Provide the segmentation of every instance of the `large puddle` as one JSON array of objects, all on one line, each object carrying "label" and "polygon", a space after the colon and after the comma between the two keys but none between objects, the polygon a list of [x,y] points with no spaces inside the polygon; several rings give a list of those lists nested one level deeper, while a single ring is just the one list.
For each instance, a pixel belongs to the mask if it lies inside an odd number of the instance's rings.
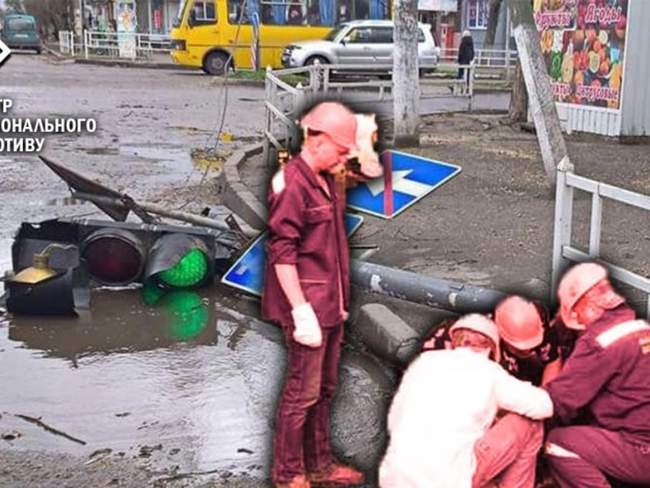
[{"label": "large puddle", "polygon": [[[220,288],[201,292],[176,291],[162,296],[144,296],[142,290],[111,291],[93,290],[90,311],[77,318],[40,318],[12,317],[0,312],[0,389],[3,401],[0,432],[17,431],[22,435],[9,443],[12,448],[57,451],[87,456],[100,449],[112,449],[112,455],[135,457],[154,470],[200,471],[222,469],[262,477],[268,476],[271,436],[276,400],[284,372],[285,358],[282,336],[277,328],[236,310],[249,305]],[[371,358],[352,350],[344,354],[341,391],[335,415],[335,442],[343,454],[367,466],[373,466],[383,441],[385,402],[392,386],[384,369]],[[28,419],[37,419],[61,433],[50,431]]]}]

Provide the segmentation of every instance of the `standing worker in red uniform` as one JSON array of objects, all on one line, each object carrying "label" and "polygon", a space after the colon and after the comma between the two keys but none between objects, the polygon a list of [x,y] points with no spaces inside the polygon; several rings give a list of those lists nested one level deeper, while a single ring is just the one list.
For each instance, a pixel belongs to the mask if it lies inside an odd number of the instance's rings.
[{"label": "standing worker in red uniform", "polygon": [[[558,427],[549,432],[545,451],[554,477],[561,487],[590,488],[611,487],[607,477],[641,486],[650,486],[650,325],[644,320],[635,320],[635,313],[615,291],[608,280],[606,268],[594,263],[583,263],[574,267],[564,275],[558,289],[561,317],[566,327],[582,332],[561,373],[545,387],[553,400],[555,416],[567,427]],[[586,425],[569,425],[580,414],[586,414],[592,420]]]},{"label": "standing worker in red uniform", "polygon": [[331,452],[329,428],[331,402],[336,388],[343,329],[349,302],[349,253],[344,224],[344,197],[338,194],[332,173],[346,163],[351,151],[356,151],[357,120],[355,114],[339,103],[323,102],[316,106],[299,121],[306,137],[300,154],[292,159],[273,177],[268,198],[269,207],[267,265],[262,305],[263,316],[280,324],[284,333],[288,350],[286,379],[277,410],[272,478],[277,488],[307,488],[321,484],[348,486],[363,483],[362,473],[336,462]]}]

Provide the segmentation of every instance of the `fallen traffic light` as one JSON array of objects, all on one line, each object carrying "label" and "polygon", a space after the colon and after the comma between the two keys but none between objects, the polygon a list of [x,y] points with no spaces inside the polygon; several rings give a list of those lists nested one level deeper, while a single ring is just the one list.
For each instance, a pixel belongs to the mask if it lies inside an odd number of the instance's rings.
[{"label": "fallen traffic light", "polygon": [[[161,288],[179,289],[194,288],[209,284],[213,279],[216,271],[225,269],[238,245],[238,240],[232,233],[220,230],[159,224],[143,224],[72,218],[50,220],[35,224],[23,222],[16,236],[12,249],[13,268],[16,274],[32,266],[35,256],[54,243],[60,248],[56,253],[50,253],[50,265],[55,275],[40,279],[42,286],[50,280],[73,281],[77,274],[86,274],[99,285],[120,286],[136,283],[150,282]],[[27,292],[21,310],[29,309]],[[53,293],[56,288],[51,282]],[[71,272],[66,276],[66,269]]]}]

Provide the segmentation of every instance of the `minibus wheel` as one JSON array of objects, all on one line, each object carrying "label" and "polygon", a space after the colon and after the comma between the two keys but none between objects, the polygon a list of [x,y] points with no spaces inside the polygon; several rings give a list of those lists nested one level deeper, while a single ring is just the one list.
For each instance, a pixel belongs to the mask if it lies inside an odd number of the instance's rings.
[{"label": "minibus wheel", "polygon": [[231,63],[228,62],[229,56],[222,52],[217,51],[213,51],[206,56],[203,63],[203,69],[207,74],[214,75],[223,75],[225,72],[227,63],[229,68]]}]

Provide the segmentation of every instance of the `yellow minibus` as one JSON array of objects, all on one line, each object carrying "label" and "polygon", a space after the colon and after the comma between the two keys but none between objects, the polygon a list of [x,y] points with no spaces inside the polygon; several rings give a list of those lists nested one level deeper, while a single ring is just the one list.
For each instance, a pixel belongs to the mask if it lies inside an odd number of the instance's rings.
[{"label": "yellow minibus", "polygon": [[[389,17],[391,10],[387,0],[185,0],[180,7],[178,17],[170,34],[172,41],[172,60],[181,65],[200,68],[209,74],[223,74],[227,64],[234,69],[250,69],[269,66],[276,68],[282,67],[281,58],[284,47],[291,42],[324,38],[336,24],[350,20],[363,19],[383,19]],[[254,48],[254,31],[257,31],[258,49]]]}]

